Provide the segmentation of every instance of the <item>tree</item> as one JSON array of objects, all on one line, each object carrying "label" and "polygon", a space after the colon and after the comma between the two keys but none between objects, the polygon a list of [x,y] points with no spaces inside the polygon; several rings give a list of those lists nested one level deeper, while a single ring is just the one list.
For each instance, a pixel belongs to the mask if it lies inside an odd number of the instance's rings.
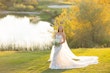
[{"label": "tree", "polygon": [[110,42],[110,38],[109,40],[110,34],[109,36],[110,29],[109,31],[110,25],[109,27],[110,21],[110,17],[109,10],[106,9],[110,9],[109,8],[103,5],[100,5],[100,4],[93,1],[83,0],[82,1],[76,2],[76,5],[71,7],[70,9],[64,9],[61,14],[61,15],[56,18],[55,23],[55,24],[62,25],[65,27],[65,32],[67,35],[67,39],[69,42],[69,46],[74,47],[93,47],[100,46],[104,45],[103,46],[109,42]]}]

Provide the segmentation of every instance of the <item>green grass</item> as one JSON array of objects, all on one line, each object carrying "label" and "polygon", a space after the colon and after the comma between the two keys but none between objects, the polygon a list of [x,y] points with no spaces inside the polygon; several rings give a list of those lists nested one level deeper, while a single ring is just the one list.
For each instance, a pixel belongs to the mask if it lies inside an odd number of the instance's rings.
[{"label": "green grass", "polygon": [[6,51],[1,51],[0,54],[0,73],[110,73],[110,48],[99,48],[95,49],[72,49],[72,53],[73,51],[76,55],[81,56],[79,55],[94,56],[98,56],[99,58],[99,64],[93,65],[91,65],[87,67],[78,69],[74,69],[60,70],[52,70],[48,68],[50,63],[47,61],[49,57],[50,51],[50,50],[31,52],[22,52]]}]

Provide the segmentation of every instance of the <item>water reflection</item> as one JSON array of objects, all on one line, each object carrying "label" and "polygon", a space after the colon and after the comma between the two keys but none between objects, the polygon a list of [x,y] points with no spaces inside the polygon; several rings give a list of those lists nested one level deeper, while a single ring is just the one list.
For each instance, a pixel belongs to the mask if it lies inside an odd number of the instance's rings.
[{"label": "water reflection", "polygon": [[52,33],[54,30],[53,31],[53,27],[50,26],[50,23],[42,21],[40,21],[37,23],[31,23],[29,18],[25,16],[26,17],[20,18],[19,18],[15,16],[11,15],[7,15],[7,16],[1,19],[0,20],[0,50],[2,50],[11,49],[9,48],[16,50],[16,49],[19,50],[19,49],[26,50],[24,49],[29,50],[34,50],[39,48],[40,49],[44,49],[46,48],[51,44],[52,40]]}]

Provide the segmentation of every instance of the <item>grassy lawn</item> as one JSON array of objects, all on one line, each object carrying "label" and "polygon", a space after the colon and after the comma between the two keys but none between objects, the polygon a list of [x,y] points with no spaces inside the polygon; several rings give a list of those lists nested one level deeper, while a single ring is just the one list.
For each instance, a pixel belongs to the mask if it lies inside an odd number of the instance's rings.
[{"label": "grassy lawn", "polygon": [[90,56],[95,56],[95,55],[99,57],[99,64],[95,65],[91,65],[87,67],[78,69],[74,69],[62,70],[52,70],[48,68],[49,64],[49,62],[47,61],[49,57],[50,51],[50,50],[31,52],[24,52],[8,51],[1,51],[0,54],[0,73],[110,73],[110,48],[100,48],[96,49],[72,49],[72,50],[75,54],[79,56],[80,55],[84,55],[88,56],[92,55]]}]

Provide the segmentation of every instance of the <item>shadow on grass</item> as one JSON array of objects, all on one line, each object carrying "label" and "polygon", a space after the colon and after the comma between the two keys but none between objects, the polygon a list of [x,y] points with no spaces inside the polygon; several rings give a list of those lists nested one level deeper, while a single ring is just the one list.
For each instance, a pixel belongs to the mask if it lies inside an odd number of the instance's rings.
[{"label": "shadow on grass", "polygon": [[61,73],[70,69],[48,69],[50,68],[47,69],[40,73]]}]

